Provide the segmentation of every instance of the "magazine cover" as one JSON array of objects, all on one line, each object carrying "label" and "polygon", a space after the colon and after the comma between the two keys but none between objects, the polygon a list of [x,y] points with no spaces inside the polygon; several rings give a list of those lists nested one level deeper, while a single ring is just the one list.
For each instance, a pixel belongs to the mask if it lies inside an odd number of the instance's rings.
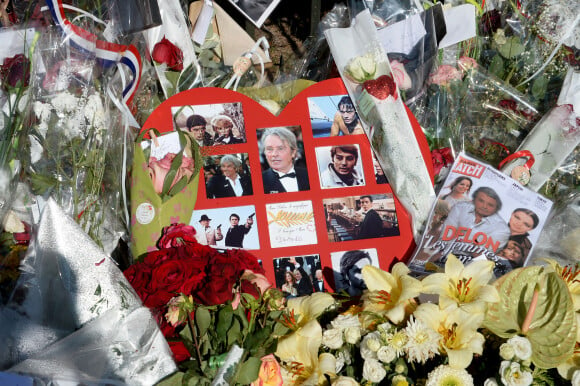
[{"label": "magazine cover", "polygon": [[421,243],[409,264],[410,269],[419,274],[433,272],[444,267],[447,255],[453,254],[465,264],[478,259],[488,259],[496,262],[495,273],[498,277],[513,269],[526,265],[553,203],[540,195],[524,187],[520,183],[490,166],[461,153],[457,158],[432,209]]},{"label": "magazine cover", "polygon": [[[219,249],[239,248],[248,250],[260,259],[268,277],[287,293],[287,297],[308,293],[315,291],[358,291],[364,287],[360,271],[365,264],[371,264],[387,270],[395,261],[407,261],[413,252],[414,244],[409,216],[393,193],[390,184],[376,159],[353,104],[341,79],[332,79],[313,85],[296,96],[278,116],[274,116],[255,101],[235,91],[213,88],[189,90],[168,99],[148,119],[142,130],[156,128],[162,135],[157,138],[172,138],[170,133],[180,131],[198,144],[201,152],[201,169],[194,208],[186,216],[180,215],[186,203],[179,198],[187,192],[178,193],[170,203],[175,211],[171,223],[185,223],[195,227],[197,242]],[[430,161],[428,146],[419,125],[410,115],[424,158]],[[147,204],[137,194],[132,206]],[[146,239],[157,240],[158,234],[152,234]],[[169,147],[160,141],[159,146],[164,149]],[[138,223],[143,220],[142,216],[133,220]]]}]

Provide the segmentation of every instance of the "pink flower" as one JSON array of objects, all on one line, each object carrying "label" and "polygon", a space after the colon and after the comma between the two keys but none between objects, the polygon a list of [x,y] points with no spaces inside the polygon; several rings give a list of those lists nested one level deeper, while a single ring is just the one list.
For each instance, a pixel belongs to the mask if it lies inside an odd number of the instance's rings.
[{"label": "pink flower", "polygon": [[442,65],[437,68],[436,72],[430,75],[429,79],[429,83],[434,84],[441,86],[447,86],[450,82],[454,80],[458,80],[462,79],[462,73],[454,67],[449,65]]},{"label": "pink flower", "polygon": [[458,59],[458,65],[461,70],[466,71],[467,71],[478,68],[478,64],[476,60],[470,57],[464,56],[463,56]]},{"label": "pink flower", "polygon": [[[164,181],[170,169],[176,154],[171,153],[167,153],[163,159],[158,160],[152,156],[149,160],[150,177],[153,183],[153,186],[156,193],[161,194],[163,190]],[[189,158],[184,155],[182,159],[182,163],[178,169],[171,185],[170,189],[184,177],[188,180],[193,176],[195,166],[193,159]]]},{"label": "pink flower", "polygon": [[281,373],[280,366],[273,354],[270,354],[261,358],[262,362],[259,372],[258,379],[251,383],[251,386],[282,386],[283,382]]},{"label": "pink flower", "polygon": [[412,88],[412,81],[404,66],[404,64],[396,60],[392,60],[390,64],[393,77],[400,90],[406,90]]}]

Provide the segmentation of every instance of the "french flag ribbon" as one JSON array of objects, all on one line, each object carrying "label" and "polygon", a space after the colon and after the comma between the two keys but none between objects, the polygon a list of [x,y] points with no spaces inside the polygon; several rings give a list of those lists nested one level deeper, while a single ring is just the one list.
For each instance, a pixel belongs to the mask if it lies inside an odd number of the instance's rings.
[{"label": "french flag ribbon", "polygon": [[62,0],[45,0],[55,22],[74,45],[81,49],[91,52],[95,52],[96,57],[102,61],[107,68],[118,63],[122,63],[129,68],[133,76],[129,83],[123,91],[123,100],[126,104],[130,104],[133,98],[140,81],[141,75],[141,58],[139,53],[134,45],[121,45],[97,39],[97,36],[71,23],[66,17],[62,3]]}]

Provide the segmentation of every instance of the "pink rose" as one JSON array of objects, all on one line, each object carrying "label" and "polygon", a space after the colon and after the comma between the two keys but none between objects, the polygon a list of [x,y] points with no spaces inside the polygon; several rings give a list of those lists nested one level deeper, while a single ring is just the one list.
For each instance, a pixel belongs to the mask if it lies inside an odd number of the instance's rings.
[{"label": "pink rose", "polygon": [[406,90],[412,88],[412,81],[404,66],[404,64],[396,60],[392,60],[390,64],[393,77],[400,90]]},{"label": "pink rose", "polygon": [[181,49],[175,45],[170,41],[164,37],[160,42],[156,44],[153,50],[152,54],[152,58],[156,63],[166,64],[170,70],[179,71],[183,71],[183,53]]},{"label": "pink rose", "polygon": [[[174,158],[177,154],[169,153],[162,159],[158,160],[152,156],[149,160],[150,177],[153,183],[153,186],[156,193],[161,194],[163,190],[164,181],[171,167]],[[189,158],[184,155],[182,159],[182,163],[178,169],[176,174],[172,182],[170,189],[178,182],[180,181],[182,177],[186,177],[188,180],[192,177],[195,167],[193,159]]]},{"label": "pink rose", "polygon": [[430,75],[429,80],[429,84],[435,84],[441,86],[447,86],[450,82],[454,80],[458,80],[462,79],[462,73],[454,67],[449,65],[442,65],[437,68],[436,72]]},{"label": "pink rose", "polygon": [[478,68],[478,64],[476,60],[470,57],[464,56],[463,56],[458,59],[458,65],[461,70],[466,71],[467,71]]},{"label": "pink rose", "polygon": [[282,386],[283,382],[281,373],[280,366],[273,354],[270,354],[261,358],[262,362],[259,372],[258,379],[251,383],[251,386]]}]

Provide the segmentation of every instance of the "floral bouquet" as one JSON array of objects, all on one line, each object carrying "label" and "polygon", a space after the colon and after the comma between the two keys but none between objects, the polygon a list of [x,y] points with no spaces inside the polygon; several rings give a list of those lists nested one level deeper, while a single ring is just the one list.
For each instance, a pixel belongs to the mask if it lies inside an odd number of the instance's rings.
[{"label": "floral bouquet", "polygon": [[[302,307],[299,314],[288,305],[286,312],[299,315],[291,333],[279,339],[276,355],[281,362],[284,385],[330,384],[335,385],[370,385],[379,384],[402,385],[498,385],[563,384],[564,379],[580,378],[580,368],[576,365],[577,307],[575,302],[577,267],[563,267],[552,261],[545,267],[536,266],[516,269],[491,285],[494,263],[487,261],[475,262],[466,267],[453,255],[449,255],[444,272],[435,273],[420,280],[410,277],[408,268],[402,263],[395,264],[390,274],[372,266],[363,267],[362,274],[368,288],[357,303],[342,311],[321,312],[315,318]],[[305,304],[315,300],[311,297],[300,299]]]},{"label": "floral bouquet", "polygon": [[[150,308],[158,322],[180,367],[180,372],[162,383],[170,385],[187,381],[202,385],[209,385],[216,376],[222,379],[223,384],[248,384],[257,379],[262,367],[268,367],[276,346],[276,337],[285,334],[288,330],[282,317],[283,295],[278,289],[271,288],[257,259],[243,250],[228,250],[221,252],[214,248],[202,245],[196,241],[194,228],[183,224],[174,224],[163,229],[162,235],[157,244],[159,249],[148,253],[142,262],[134,264],[125,271],[126,276],[146,306]],[[232,355],[236,364],[232,367]]]},{"label": "floral bouquet", "polygon": [[[373,150],[395,193],[411,217],[413,233],[416,239],[420,236],[420,232],[423,228],[435,196],[431,180],[407,114],[406,108],[401,99],[388,58],[378,40],[376,29],[368,10],[359,14],[356,18],[354,26],[347,28],[333,28],[325,32],[332,53],[350,96],[356,103],[356,108],[363,122]],[[364,47],[359,46],[361,41],[368,42]]]}]

